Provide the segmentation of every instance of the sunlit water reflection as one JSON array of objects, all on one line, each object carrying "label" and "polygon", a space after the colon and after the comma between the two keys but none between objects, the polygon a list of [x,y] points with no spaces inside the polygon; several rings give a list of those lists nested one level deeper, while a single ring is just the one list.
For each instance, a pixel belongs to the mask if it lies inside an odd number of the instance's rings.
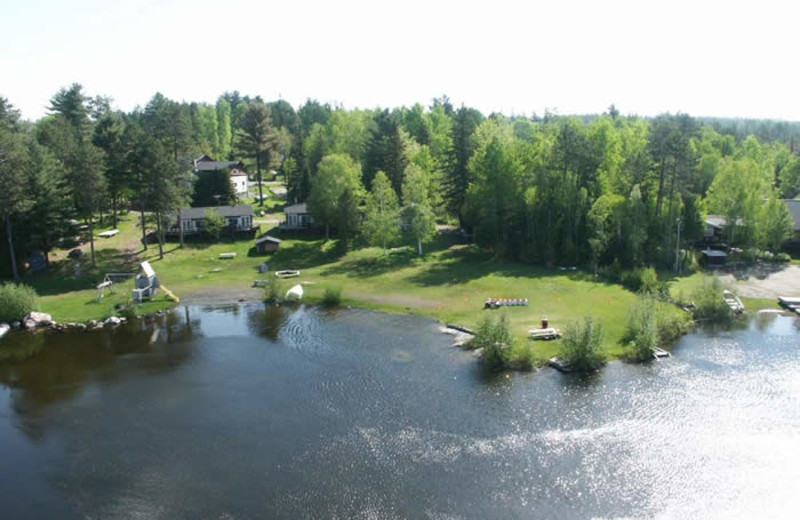
[{"label": "sunlit water reflection", "polygon": [[486,374],[469,354],[449,346],[451,338],[438,333],[435,323],[419,318],[352,311],[327,312],[308,308],[288,309],[253,305],[222,308],[179,308],[166,319],[98,333],[38,336],[27,360],[0,363],[0,503],[9,518],[232,518],[425,518],[448,519],[523,518],[794,518],[800,503],[800,332],[795,318],[764,315],[734,330],[702,330],[681,340],[671,360],[645,365],[612,363],[592,377],[565,376],[548,369],[526,374]]}]

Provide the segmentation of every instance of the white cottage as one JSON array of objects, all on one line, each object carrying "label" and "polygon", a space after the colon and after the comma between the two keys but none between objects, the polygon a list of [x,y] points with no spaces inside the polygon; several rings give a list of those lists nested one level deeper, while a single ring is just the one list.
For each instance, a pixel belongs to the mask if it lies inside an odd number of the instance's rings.
[{"label": "white cottage", "polygon": [[189,235],[201,232],[205,228],[206,222],[206,212],[210,210],[215,212],[225,219],[227,224],[228,229],[232,232],[243,231],[249,231],[254,229],[253,221],[254,213],[252,206],[248,205],[241,205],[237,206],[202,207],[194,208],[185,208],[180,210],[180,214],[179,221],[184,235]]}]

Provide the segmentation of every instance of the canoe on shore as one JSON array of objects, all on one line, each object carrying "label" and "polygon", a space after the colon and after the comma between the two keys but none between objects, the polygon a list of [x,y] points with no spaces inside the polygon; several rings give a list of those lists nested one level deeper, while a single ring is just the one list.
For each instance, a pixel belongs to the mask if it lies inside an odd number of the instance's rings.
[{"label": "canoe on shore", "polygon": [[557,339],[561,337],[561,333],[559,329],[551,327],[546,328],[542,328],[530,329],[529,332],[530,338],[534,340],[552,340]]},{"label": "canoe on shore", "polygon": [[279,278],[289,278],[296,277],[300,276],[300,271],[286,270],[282,270],[284,271],[277,271],[275,272],[275,276]]},{"label": "canoe on shore", "polygon": [[726,304],[736,313],[740,313],[744,311],[744,306],[739,298],[735,294],[730,291],[724,289],[723,294],[723,298]]}]

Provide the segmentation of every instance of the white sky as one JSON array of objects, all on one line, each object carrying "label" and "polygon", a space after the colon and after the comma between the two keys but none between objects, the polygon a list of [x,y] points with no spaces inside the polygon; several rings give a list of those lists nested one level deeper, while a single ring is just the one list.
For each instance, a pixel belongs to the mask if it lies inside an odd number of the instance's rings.
[{"label": "white sky", "polygon": [[581,0],[520,1],[492,0],[451,2],[406,0],[392,2],[347,0],[314,1],[180,0],[0,0],[0,93],[32,120],[43,115],[50,98],[61,87],[79,81],[90,95],[108,94],[123,111],[146,103],[157,90],[176,100],[213,102],[223,91],[232,90],[270,100],[280,97],[297,106],[308,97],[342,104],[348,108],[429,104],[432,98],[446,93],[456,105],[464,103],[487,113],[541,114],[547,108],[561,114],[603,112],[612,102],[624,113],[652,115],[667,111],[704,115],[800,120],[800,24],[800,2],[677,0],[658,1]]}]

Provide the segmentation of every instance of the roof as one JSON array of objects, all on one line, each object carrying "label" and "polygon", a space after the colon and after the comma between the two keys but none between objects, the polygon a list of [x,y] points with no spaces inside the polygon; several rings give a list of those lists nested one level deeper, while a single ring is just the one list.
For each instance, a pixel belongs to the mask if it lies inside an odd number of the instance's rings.
[{"label": "roof", "polygon": [[[727,223],[726,217],[722,215],[708,215],[705,220],[705,223],[710,226],[720,229],[724,227]],[[745,223],[742,218],[737,218],[737,225],[741,226]]]},{"label": "roof", "polygon": [[288,214],[288,213],[307,214],[308,212],[307,207],[307,203],[301,203],[285,207],[284,212]]},{"label": "roof", "polygon": [[141,263],[141,267],[146,277],[150,278],[155,276],[155,272],[148,261],[146,261]]},{"label": "roof", "polygon": [[256,246],[257,245],[267,241],[279,244],[281,243],[281,240],[277,238],[267,235],[265,236],[260,238],[255,241]]},{"label": "roof", "polygon": [[234,167],[239,168],[243,168],[243,163],[236,161],[204,161],[200,162],[195,162],[195,169],[198,171],[213,171],[222,170]]},{"label": "roof", "polygon": [[222,217],[255,216],[251,205],[240,205],[238,206],[201,207],[195,208],[182,208],[180,211],[180,216],[181,220],[188,219],[200,219],[205,218],[205,214],[207,210],[212,210],[217,212]]},{"label": "roof", "polygon": [[800,231],[800,200],[794,199],[783,199],[792,215],[794,222],[794,231]]}]

